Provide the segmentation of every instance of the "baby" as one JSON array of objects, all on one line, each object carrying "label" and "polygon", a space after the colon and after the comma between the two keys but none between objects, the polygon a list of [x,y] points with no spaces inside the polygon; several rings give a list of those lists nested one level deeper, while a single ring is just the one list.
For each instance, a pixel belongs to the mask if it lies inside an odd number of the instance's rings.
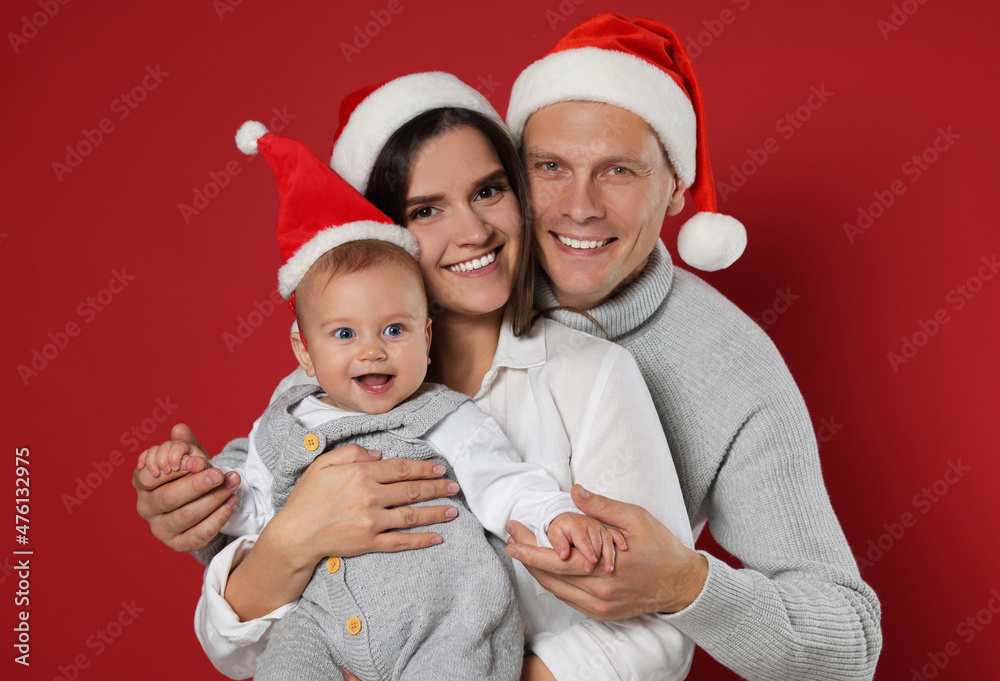
[{"label": "baby", "polygon": [[[495,422],[460,393],[425,382],[432,326],[412,234],[395,225],[299,143],[261,131],[251,140],[274,168],[280,188],[279,240],[286,263],[279,272],[279,291],[293,302],[300,330],[292,335],[293,350],[304,371],[318,380],[318,386],[297,386],[278,396],[252,428],[239,505],[223,531],[230,535],[256,534],[284,503],[307,466],[323,452],[353,441],[388,458],[438,460],[462,487],[452,501],[459,510],[454,520],[427,529],[441,533],[444,542],[427,550],[328,558],[318,564],[296,610],[275,624],[255,679],[342,679],[337,664],[366,679],[446,678],[518,679],[523,645],[509,562],[502,549],[505,523],[514,518],[533,528],[541,544],[548,540],[567,557],[571,543],[594,565],[602,556],[606,571],[613,569],[615,547],[625,549],[621,534],[582,514],[542,467],[524,463]],[[184,457],[203,456],[198,450],[163,446],[145,451],[138,462],[153,474],[185,467]]]}]

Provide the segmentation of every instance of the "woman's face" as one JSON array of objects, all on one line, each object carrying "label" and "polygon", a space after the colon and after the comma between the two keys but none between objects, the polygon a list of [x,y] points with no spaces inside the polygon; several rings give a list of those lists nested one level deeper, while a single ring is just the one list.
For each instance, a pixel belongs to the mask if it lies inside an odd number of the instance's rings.
[{"label": "woman's face", "polygon": [[420,246],[420,264],[431,310],[474,316],[496,311],[506,304],[512,290],[523,228],[519,204],[509,184],[506,173],[490,141],[476,128],[463,126],[445,132],[425,142],[414,158],[406,191],[403,225],[412,231]]}]

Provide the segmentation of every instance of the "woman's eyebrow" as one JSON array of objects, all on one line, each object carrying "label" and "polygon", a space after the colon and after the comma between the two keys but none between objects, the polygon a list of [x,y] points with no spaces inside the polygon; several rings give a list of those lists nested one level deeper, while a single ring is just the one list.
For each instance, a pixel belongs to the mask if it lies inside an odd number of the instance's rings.
[{"label": "woman's eyebrow", "polygon": [[498,179],[507,178],[506,169],[500,168],[485,176],[472,184],[475,186],[479,186],[490,183]]},{"label": "woman's eyebrow", "polygon": [[[405,208],[424,203],[428,203],[440,201],[446,197],[442,194],[428,195],[409,197],[403,204]],[[507,177],[506,169],[500,168],[471,183],[475,188],[503,178]]]},{"label": "woman's eyebrow", "polygon": [[434,195],[417,196],[409,198],[404,202],[404,209],[421,203],[430,202],[435,202],[443,200],[444,196],[445,195],[440,194]]}]

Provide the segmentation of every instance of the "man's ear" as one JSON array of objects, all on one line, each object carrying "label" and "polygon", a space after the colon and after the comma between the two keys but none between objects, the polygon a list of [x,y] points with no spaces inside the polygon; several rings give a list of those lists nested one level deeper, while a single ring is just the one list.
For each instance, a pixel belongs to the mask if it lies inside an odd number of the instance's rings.
[{"label": "man's ear", "polygon": [[430,317],[428,317],[426,322],[425,331],[425,338],[427,347],[428,355],[428,364],[430,364],[430,350],[432,334],[432,321]]},{"label": "man's ear", "polygon": [[297,360],[308,376],[315,377],[315,370],[312,364],[311,358],[302,339],[300,332],[297,331],[292,333],[290,337],[292,348]]},{"label": "man's ear", "polygon": [[675,176],[674,179],[674,189],[669,200],[666,214],[669,216],[675,216],[683,210],[684,206],[684,194],[686,189],[686,185],[680,178]]}]

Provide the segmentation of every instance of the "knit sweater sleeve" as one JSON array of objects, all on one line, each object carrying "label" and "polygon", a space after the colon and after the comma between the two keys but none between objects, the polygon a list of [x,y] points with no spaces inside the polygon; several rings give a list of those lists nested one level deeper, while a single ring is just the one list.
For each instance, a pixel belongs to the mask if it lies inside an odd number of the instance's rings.
[{"label": "knit sweater sleeve", "polygon": [[802,398],[794,388],[752,408],[731,440],[704,507],[714,539],[745,565],[737,570],[707,554],[710,566],[707,581],[698,599],[684,610],[666,617],[713,657],[750,681],[872,679],[881,646],[880,605],[872,589],[862,580],[825,489],[815,440]]}]

